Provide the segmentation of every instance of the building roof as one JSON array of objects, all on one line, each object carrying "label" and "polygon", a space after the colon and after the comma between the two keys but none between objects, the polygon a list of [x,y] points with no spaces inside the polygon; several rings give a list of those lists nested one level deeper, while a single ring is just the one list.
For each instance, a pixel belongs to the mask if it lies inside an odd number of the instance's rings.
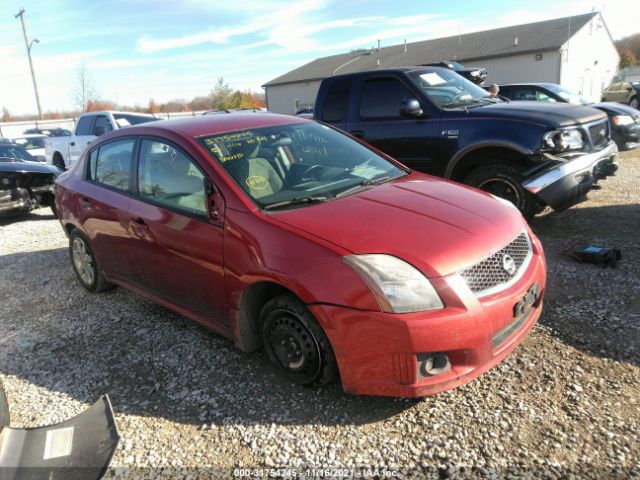
[{"label": "building roof", "polygon": [[372,50],[360,50],[316,59],[266,83],[265,87],[282,84],[321,79],[335,74],[350,73],[384,67],[396,67],[406,65],[416,65],[444,60],[455,60],[463,63],[497,57],[559,49],[562,45],[595,16],[597,11],[586,14],[460,35],[405,44],[395,45]]}]

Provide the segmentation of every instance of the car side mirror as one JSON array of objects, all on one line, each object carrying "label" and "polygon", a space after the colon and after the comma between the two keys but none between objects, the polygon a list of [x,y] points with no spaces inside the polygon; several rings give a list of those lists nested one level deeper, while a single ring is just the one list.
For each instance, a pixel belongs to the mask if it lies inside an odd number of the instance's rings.
[{"label": "car side mirror", "polygon": [[629,86],[626,88],[626,91],[630,92],[633,91],[633,87]]},{"label": "car side mirror", "polygon": [[204,182],[209,221],[213,224],[223,226],[225,205],[224,199],[219,191],[209,179],[205,177]]},{"label": "car side mirror", "polygon": [[400,115],[407,117],[421,117],[423,114],[423,110],[418,100],[414,99],[406,99],[401,102],[399,111]]},{"label": "car side mirror", "polygon": [[106,127],[102,126],[96,126],[94,129],[94,135],[99,136],[100,136],[106,133]]}]

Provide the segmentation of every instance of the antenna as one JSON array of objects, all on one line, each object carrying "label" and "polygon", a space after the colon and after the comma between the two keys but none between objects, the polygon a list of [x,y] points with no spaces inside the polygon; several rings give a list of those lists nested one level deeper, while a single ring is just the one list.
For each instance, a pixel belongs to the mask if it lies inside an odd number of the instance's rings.
[{"label": "antenna", "polygon": [[518,37],[515,37],[514,42],[514,47],[517,47],[518,45]]},{"label": "antenna", "polygon": [[407,40],[405,37],[404,42],[404,51],[406,54],[407,50]]},{"label": "antenna", "polygon": [[379,38],[377,41],[377,50],[380,51],[380,47],[381,41]]}]

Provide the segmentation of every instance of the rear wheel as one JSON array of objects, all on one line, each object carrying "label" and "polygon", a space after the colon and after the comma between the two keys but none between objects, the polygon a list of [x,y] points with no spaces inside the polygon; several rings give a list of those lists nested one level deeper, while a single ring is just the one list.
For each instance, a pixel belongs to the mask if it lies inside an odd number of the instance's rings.
[{"label": "rear wheel", "polygon": [[495,163],[482,164],[474,168],[464,179],[464,183],[488,192],[505,199],[514,204],[521,212],[525,218],[530,219],[540,210],[541,202],[532,194],[522,186],[523,178],[517,165],[507,162],[493,162]]},{"label": "rear wheel", "polygon": [[291,294],[286,294],[269,301],[262,309],[261,314],[263,341],[265,349],[272,363],[293,382],[304,385],[325,385],[334,381],[338,378],[338,369],[335,357],[327,336],[311,313],[301,301]]},{"label": "rear wheel", "polygon": [[113,288],[113,284],[109,283],[104,277],[86,238],[78,229],[71,231],[69,248],[70,256],[73,268],[77,278],[83,287],[91,292],[98,293]]}]

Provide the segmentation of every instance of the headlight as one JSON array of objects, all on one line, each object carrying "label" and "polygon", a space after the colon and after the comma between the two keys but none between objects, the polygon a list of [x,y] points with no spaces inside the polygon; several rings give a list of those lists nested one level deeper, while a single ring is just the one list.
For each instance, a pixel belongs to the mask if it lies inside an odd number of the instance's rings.
[{"label": "headlight", "polygon": [[367,254],[343,257],[344,262],[355,270],[367,284],[376,298],[382,310],[388,313],[405,313],[432,310],[444,308],[442,301],[428,279],[419,271],[411,265],[396,257],[383,254]]},{"label": "headlight", "polygon": [[554,151],[561,152],[572,150],[577,150],[583,148],[584,142],[582,134],[579,129],[568,129],[564,130],[556,130],[548,132],[543,136],[543,143],[545,147]]},{"label": "headlight", "polygon": [[621,126],[628,125],[634,123],[634,119],[630,116],[622,115],[617,115],[619,116],[614,116],[612,120],[615,125],[619,125]]}]

